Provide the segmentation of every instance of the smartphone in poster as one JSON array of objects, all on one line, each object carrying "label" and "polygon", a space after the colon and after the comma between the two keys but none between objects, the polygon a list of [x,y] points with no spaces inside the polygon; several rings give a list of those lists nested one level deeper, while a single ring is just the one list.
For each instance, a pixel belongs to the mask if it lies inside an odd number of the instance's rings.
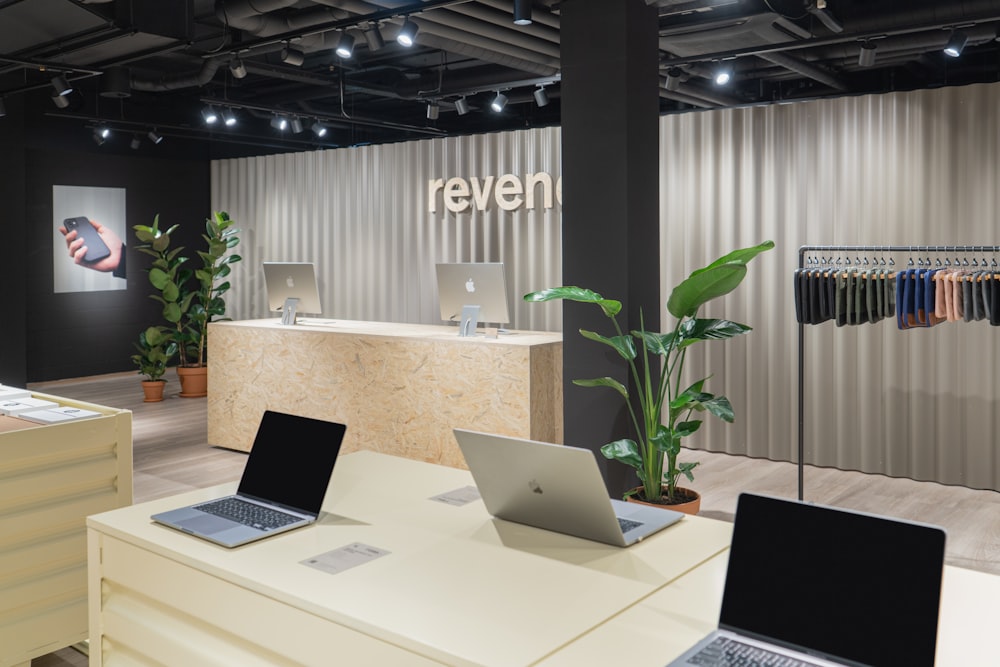
[{"label": "smartphone in poster", "polygon": [[126,192],[124,188],[65,186],[53,186],[53,283],[55,293],[90,291],[126,290],[125,263],[126,214],[125,210]]}]

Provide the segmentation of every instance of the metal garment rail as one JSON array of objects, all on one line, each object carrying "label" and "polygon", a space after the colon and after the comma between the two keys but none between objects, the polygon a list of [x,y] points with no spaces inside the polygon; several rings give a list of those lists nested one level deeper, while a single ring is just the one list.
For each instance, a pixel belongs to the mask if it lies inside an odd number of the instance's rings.
[{"label": "metal garment rail", "polygon": [[[1000,253],[1000,246],[879,246],[863,245],[841,246],[819,245],[804,245],[799,248],[798,269],[807,268],[806,255],[821,253],[846,254],[871,253],[881,254],[892,253],[909,253],[915,255],[937,253],[954,253],[958,254],[975,253]],[[797,457],[798,479],[798,498],[801,502],[804,498],[805,383],[804,362],[805,355],[804,340],[805,324],[800,322],[798,328],[798,438]],[[834,262],[832,257],[816,266],[829,266],[835,268],[846,268],[860,265],[851,261],[849,256]],[[930,266],[929,260],[925,263],[921,257],[917,266]],[[903,270],[909,266],[894,265]]]}]

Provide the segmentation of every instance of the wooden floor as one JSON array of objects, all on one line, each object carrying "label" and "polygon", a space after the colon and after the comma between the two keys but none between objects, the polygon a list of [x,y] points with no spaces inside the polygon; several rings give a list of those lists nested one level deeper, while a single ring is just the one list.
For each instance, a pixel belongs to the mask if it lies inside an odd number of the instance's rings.
[{"label": "wooden floor", "polygon": [[[176,379],[169,381],[165,402],[152,404],[143,404],[138,375],[129,373],[30,385],[33,390],[133,410],[134,500],[139,502],[240,478],[247,454],[208,446],[206,399],[179,399]],[[950,564],[1000,574],[1000,493],[844,471],[807,467],[805,475],[805,499],[809,501],[936,524],[947,528],[947,560]],[[793,464],[687,450],[681,460],[699,461],[694,487],[704,495],[701,515],[731,521],[739,492],[746,491],[791,498],[797,497],[797,468]],[[70,648],[33,660],[33,667],[86,667],[86,658]]]}]

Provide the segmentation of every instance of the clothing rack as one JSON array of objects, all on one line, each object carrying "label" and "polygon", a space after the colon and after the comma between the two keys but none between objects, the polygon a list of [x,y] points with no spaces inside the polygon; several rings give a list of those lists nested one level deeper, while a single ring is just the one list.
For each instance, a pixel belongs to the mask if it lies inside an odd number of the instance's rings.
[{"label": "clothing rack", "polygon": [[[943,265],[936,262],[932,265],[929,257],[925,258],[920,256],[941,253],[969,254],[974,253],[995,254],[1000,252],[1000,246],[995,245],[989,246],[900,246],[846,245],[842,246],[826,245],[804,245],[799,248],[798,269],[825,266],[845,268],[868,265],[867,256],[863,260],[860,255],[871,253],[885,255],[889,253],[909,253],[911,258],[904,264],[897,264],[891,257],[888,262],[878,261],[878,266],[894,266],[902,269],[920,266],[935,268]],[[797,448],[798,488],[798,500],[804,500],[805,386],[804,357],[804,339],[805,323],[799,322],[798,327],[798,444]],[[820,257],[820,262],[812,262],[807,256],[819,253],[832,253],[831,257]],[[990,266],[997,266],[995,259]]]}]

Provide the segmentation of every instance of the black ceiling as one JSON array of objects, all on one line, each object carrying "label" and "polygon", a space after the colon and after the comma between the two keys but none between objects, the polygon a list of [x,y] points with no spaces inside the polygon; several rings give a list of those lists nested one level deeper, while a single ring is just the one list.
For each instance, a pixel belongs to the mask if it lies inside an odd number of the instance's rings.
[{"label": "black ceiling", "polygon": [[[534,0],[530,5],[532,24],[514,25],[514,0],[91,0],[0,0],[0,96],[21,98],[27,112],[65,119],[89,131],[102,122],[114,129],[111,146],[147,145],[150,129],[172,141],[196,141],[262,152],[387,142],[559,124],[559,8],[570,0]],[[1000,18],[1000,0],[646,0],[659,11],[661,111],[669,112],[997,81],[1000,65],[996,36]],[[206,126],[200,111],[210,103],[237,116],[236,126]],[[407,16],[420,27],[413,48],[402,47],[394,40]],[[63,73],[74,89],[57,108],[50,79]],[[956,30],[968,37],[960,57],[945,56],[943,48]],[[355,40],[353,56],[343,59],[333,52],[344,33]],[[727,87],[713,83],[715,68],[730,65],[735,75]],[[488,109],[498,90],[508,97],[507,107],[499,114]],[[271,126],[277,112],[298,123],[283,131]],[[862,47],[874,48],[873,64],[858,63]],[[303,63],[285,62],[284,50],[301,51]],[[375,25],[386,43],[380,49],[372,46]],[[549,104],[540,107],[534,93],[543,86]],[[317,123],[330,129],[322,139],[309,129]],[[241,79],[232,72],[238,60],[246,70]],[[469,106],[466,114],[457,113],[461,99]]]}]

